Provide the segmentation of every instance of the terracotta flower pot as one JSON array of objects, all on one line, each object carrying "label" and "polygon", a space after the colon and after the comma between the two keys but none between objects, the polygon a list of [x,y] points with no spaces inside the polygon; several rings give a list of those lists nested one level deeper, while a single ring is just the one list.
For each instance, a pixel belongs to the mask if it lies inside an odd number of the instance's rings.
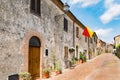
[{"label": "terracotta flower pot", "polygon": [[79,61],[74,62],[78,65],[79,63]]},{"label": "terracotta flower pot", "polygon": [[82,64],[83,62],[82,58],[81,60],[80,58],[79,63]]},{"label": "terracotta flower pot", "polygon": [[61,70],[58,70],[56,71],[57,75],[62,73]]},{"label": "terracotta flower pot", "polygon": [[42,78],[49,78],[49,72],[43,72],[42,74]]},{"label": "terracotta flower pot", "polygon": [[61,70],[57,70],[55,71],[51,71],[51,76],[55,76],[62,73]]}]

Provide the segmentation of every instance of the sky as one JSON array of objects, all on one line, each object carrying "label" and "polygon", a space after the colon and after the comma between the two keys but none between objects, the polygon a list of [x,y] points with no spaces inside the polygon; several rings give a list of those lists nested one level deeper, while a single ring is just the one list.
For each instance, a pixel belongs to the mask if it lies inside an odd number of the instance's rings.
[{"label": "sky", "polygon": [[97,33],[99,39],[100,39],[108,43],[113,43],[114,39],[114,37],[120,34],[120,0],[60,0],[64,3],[68,3],[70,7],[70,11],[76,16],[76,18],[86,26],[87,26],[93,30],[93,31]]}]

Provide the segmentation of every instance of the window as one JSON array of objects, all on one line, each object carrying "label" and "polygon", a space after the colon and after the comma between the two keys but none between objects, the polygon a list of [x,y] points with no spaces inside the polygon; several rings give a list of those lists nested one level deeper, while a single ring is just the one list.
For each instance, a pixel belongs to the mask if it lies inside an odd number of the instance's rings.
[{"label": "window", "polygon": [[90,42],[93,43],[92,40],[92,38],[90,38]]},{"label": "window", "polygon": [[97,38],[96,40],[96,45],[97,43]]},{"label": "window", "polygon": [[85,42],[87,42],[87,37],[85,37]]},{"label": "window", "polygon": [[40,0],[31,0],[31,4],[30,8],[31,12],[36,13],[34,14],[40,15]]},{"label": "window", "polygon": [[67,33],[68,29],[68,21],[65,17],[64,20],[64,31],[66,31]]},{"label": "window", "polygon": [[96,37],[94,37],[94,43],[96,41]]},{"label": "window", "polygon": [[76,27],[76,37],[79,38],[79,29],[80,28]]}]

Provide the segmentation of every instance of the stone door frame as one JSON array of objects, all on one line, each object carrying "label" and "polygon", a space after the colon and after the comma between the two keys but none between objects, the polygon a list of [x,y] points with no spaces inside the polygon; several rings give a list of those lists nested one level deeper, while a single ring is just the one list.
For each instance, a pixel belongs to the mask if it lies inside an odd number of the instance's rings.
[{"label": "stone door frame", "polygon": [[40,80],[42,79],[42,70],[43,62],[44,48],[44,41],[42,37],[39,32],[37,32],[29,30],[30,31],[26,32],[25,38],[23,40],[22,52],[23,54],[22,53],[23,57],[23,64],[21,66],[21,71],[27,71],[28,72],[29,65],[28,67],[28,65],[29,61],[28,63],[29,49],[29,41],[31,38],[31,37],[35,36],[39,39],[41,43],[40,52],[41,53],[40,56]]}]

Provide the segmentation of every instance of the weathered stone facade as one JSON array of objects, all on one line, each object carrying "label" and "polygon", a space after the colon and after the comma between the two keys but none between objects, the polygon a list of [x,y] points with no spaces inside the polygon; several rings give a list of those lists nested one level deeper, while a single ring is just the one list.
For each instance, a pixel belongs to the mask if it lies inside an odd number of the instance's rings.
[{"label": "weathered stone facade", "polygon": [[106,48],[106,42],[102,41],[103,40],[98,39],[97,44],[97,54],[99,55],[105,53],[106,53],[106,50],[107,46]]},{"label": "weathered stone facade", "polygon": [[114,44],[116,48],[120,43],[120,35],[118,35],[114,37]]},{"label": "weathered stone facade", "polygon": [[114,37],[114,49],[113,53],[119,58],[120,58],[120,35],[118,35]]},{"label": "weathered stone facade", "polygon": [[[73,47],[74,47],[74,42],[73,36],[75,35],[73,27],[73,21],[67,16],[65,16],[68,20],[68,30],[66,33],[63,29],[63,22],[64,16],[61,16],[58,20],[55,20],[55,16],[65,13],[50,0],[41,0],[41,16],[35,14],[30,12],[30,0],[11,0],[13,1],[5,0],[1,0],[0,3],[1,7],[0,8],[0,71],[1,69],[0,74],[1,80],[7,80],[9,75],[16,74],[17,74],[21,71],[28,71],[28,67],[29,45],[29,41],[32,36],[34,36],[38,37],[41,43],[41,48],[40,46],[41,52],[40,51],[41,58],[40,56],[41,63],[40,61],[41,68],[44,62],[44,61],[48,60],[48,63],[52,61],[50,61],[51,55],[51,53],[53,50],[56,56],[56,59],[59,59],[62,64],[63,68],[64,68],[65,65],[64,60],[64,46],[68,46],[68,48]],[[48,49],[48,56],[45,56],[45,50]]]},{"label": "weathered stone facade", "polygon": [[89,38],[88,47],[89,45],[89,50],[88,55],[89,53],[89,59],[93,58],[97,56],[97,42],[98,38],[95,32],[94,33],[92,38]]},{"label": "weathered stone facade", "polygon": [[[41,0],[41,14],[39,15],[35,14],[30,11],[30,0],[1,0],[0,3],[0,51],[0,74],[1,80],[7,80],[9,75],[16,74],[17,74],[22,71],[29,71],[29,53],[30,39],[34,36],[38,38],[40,42],[40,74],[42,71],[42,67],[47,65],[48,66],[52,66],[51,57],[52,52],[54,52],[56,60],[58,60],[61,64],[61,68],[64,69],[66,68],[65,59],[64,60],[65,54],[65,47],[69,48],[68,49],[72,47],[75,48],[76,52],[76,54],[80,52],[80,51],[84,52],[85,50],[88,54],[88,37],[86,42],[85,38],[86,37],[82,35],[82,33],[84,29],[84,25],[75,18],[75,17],[70,11],[65,14],[62,8],[63,7],[63,3],[59,0]],[[65,17],[68,21],[68,29],[66,32],[64,29],[64,19]],[[78,27],[79,31],[79,35],[80,36],[76,37],[76,27]],[[68,51],[68,61],[70,57],[70,54]],[[94,43],[92,49],[95,47],[97,46]],[[48,55],[46,55],[46,50],[48,50]],[[91,44],[90,48],[92,46]],[[87,54],[86,54],[87,56],[89,55]]]},{"label": "weathered stone facade", "polygon": [[106,48],[107,46],[106,51],[106,53],[113,53],[113,48],[114,48],[113,44],[107,44]]}]

